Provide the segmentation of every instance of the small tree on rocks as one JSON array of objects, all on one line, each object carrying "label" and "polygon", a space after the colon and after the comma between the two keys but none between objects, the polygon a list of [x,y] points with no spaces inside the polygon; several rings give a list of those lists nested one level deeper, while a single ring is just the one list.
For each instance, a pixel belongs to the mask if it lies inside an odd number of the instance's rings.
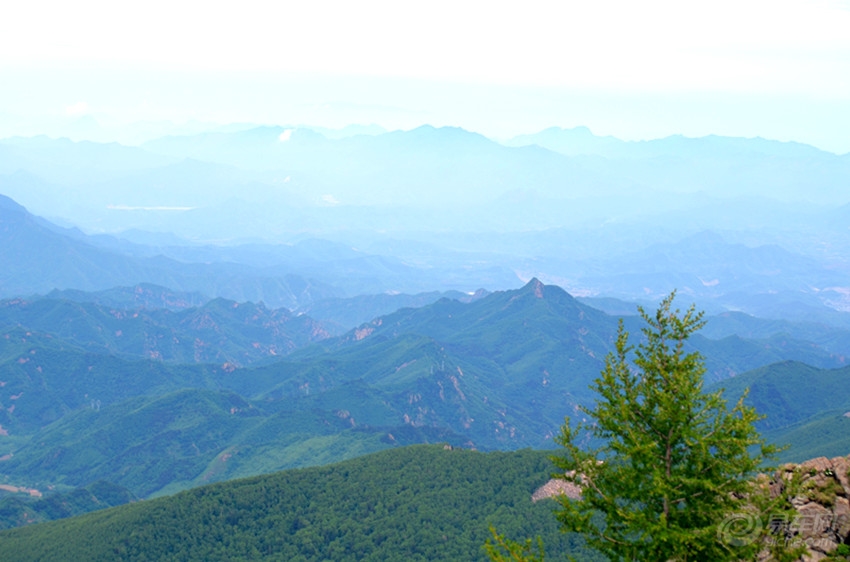
[{"label": "small tree on rocks", "polygon": [[[759,524],[759,520],[729,517],[745,508],[754,489],[752,482],[764,460],[775,453],[775,448],[766,444],[753,426],[760,416],[740,398],[730,410],[719,392],[703,392],[704,361],[700,355],[685,348],[688,338],[704,325],[703,315],[691,308],[684,313],[671,309],[675,293],[670,294],[652,316],[638,308],[647,325],[643,330],[644,341],[633,349],[621,320],[614,352],[606,358],[605,368],[592,386],[600,398],[593,407],[582,409],[588,421],[572,426],[568,418],[557,440],[564,452],[553,459],[567,480],[577,483],[583,490],[580,500],[562,499],[558,517],[565,531],[581,532],[589,545],[614,560],[667,561],[710,560],[715,561],[753,559],[760,549],[759,540],[740,540],[740,529],[724,529],[724,525]],[[587,450],[578,446],[580,438],[588,433],[597,447]]]}]

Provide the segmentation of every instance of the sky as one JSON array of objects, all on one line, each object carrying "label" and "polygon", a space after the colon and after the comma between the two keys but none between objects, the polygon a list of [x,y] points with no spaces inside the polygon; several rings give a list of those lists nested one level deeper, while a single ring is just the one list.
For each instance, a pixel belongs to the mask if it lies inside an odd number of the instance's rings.
[{"label": "sky", "polygon": [[138,121],[242,122],[337,127],[352,123],[376,123],[392,130],[426,124],[459,126],[501,139],[550,127],[588,126],[596,133],[628,139],[656,138],[670,134],[752,136],[804,142],[841,154],[850,150],[850,0],[583,1],[528,1],[521,3],[470,1],[261,1],[221,2],[176,0],[135,3],[89,0],[71,2],[33,0],[5,5],[0,23],[0,136],[67,130],[83,131],[86,116],[111,127]]}]

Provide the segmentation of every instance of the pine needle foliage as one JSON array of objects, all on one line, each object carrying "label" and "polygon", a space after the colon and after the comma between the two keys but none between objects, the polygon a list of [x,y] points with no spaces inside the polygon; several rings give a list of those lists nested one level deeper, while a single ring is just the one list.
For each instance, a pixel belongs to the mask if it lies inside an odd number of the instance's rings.
[{"label": "pine needle foliage", "polygon": [[498,533],[496,529],[491,525],[489,529],[493,539],[488,539],[484,546],[487,555],[492,562],[545,562],[545,552],[542,539],[539,535],[535,543],[531,539],[527,539],[522,543],[507,538],[503,535]]},{"label": "pine needle foliage", "polygon": [[[583,408],[584,421],[573,426],[568,418],[556,441],[564,448],[553,460],[565,479],[580,485],[583,491],[580,500],[560,499],[561,507],[557,516],[564,530],[583,533],[589,546],[605,554],[610,560],[713,561],[753,559],[759,550],[759,541],[728,541],[718,531],[729,516],[746,508],[752,479],[776,448],[765,443],[753,426],[760,416],[740,398],[730,410],[720,392],[703,392],[704,359],[698,353],[688,350],[687,339],[704,325],[703,315],[691,307],[684,313],[672,308],[675,292],[662,301],[654,315],[638,308],[646,324],[643,341],[634,348],[621,322],[614,351],[606,359],[605,368],[592,386],[599,398],[593,407]],[[579,445],[589,442],[600,444],[589,449]]]}]

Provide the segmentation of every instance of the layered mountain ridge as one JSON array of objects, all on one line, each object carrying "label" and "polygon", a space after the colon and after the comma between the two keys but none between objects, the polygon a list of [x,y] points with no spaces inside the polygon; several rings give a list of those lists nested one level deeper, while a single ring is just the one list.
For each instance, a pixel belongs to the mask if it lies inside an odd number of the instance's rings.
[{"label": "layered mountain ridge", "polygon": [[[758,426],[771,442],[791,444],[782,461],[847,454],[850,405],[845,399],[850,357],[850,237],[848,229],[850,155],[836,156],[801,144],[712,136],[631,143],[581,130],[552,129],[501,143],[461,129],[424,127],[409,131],[355,130],[336,132],[300,127],[239,126],[198,134],[154,139],[140,147],[42,138],[0,140],[0,194],[0,223],[0,318],[0,497],[7,494],[17,521],[103,506],[93,488],[117,499],[161,496],[223,480],[338,461],[411,444],[436,443],[488,451],[549,447],[562,422],[596,399],[589,387],[611,353],[620,315],[635,344],[642,338],[635,302],[650,309],[675,288],[678,304],[707,310],[708,326],[687,344],[706,358],[706,386],[734,400],[750,387],[747,401],[767,416]],[[333,557],[320,544],[348,549],[351,536],[329,527],[302,543],[316,557]],[[293,535],[320,523],[303,514],[275,530]],[[228,504],[218,531],[249,514]],[[408,460],[413,471],[443,460],[425,454]],[[386,498],[362,508],[364,514],[388,512]]]},{"label": "layered mountain ridge", "polygon": [[[3,430],[0,470],[13,484],[38,489],[57,484],[72,488],[108,478],[139,496],[167,493],[206,482],[342,458],[403,444],[439,440],[487,450],[547,446],[564,419],[595,398],[588,388],[613,346],[618,319],[577,301],[563,290],[534,279],[519,290],[495,292],[468,303],[445,298],[421,307],[402,309],[361,325],[344,334],[306,345],[316,325],[306,317],[218,299],[183,311],[114,309],[53,299],[6,302],[0,314],[13,322],[0,336],[0,424]],[[709,380],[720,380],[769,363],[792,359],[826,367],[844,365],[842,357],[812,343],[780,335],[752,341],[735,336],[714,340],[696,335],[690,345],[706,356]],[[269,346],[289,343],[300,347],[273,361]],[[639,318],[625,317],[625,327],[639,339]],[[780,420],[779,430],[807,418]],[[47,331],[42,333],[23,324],[27,318]]]}]

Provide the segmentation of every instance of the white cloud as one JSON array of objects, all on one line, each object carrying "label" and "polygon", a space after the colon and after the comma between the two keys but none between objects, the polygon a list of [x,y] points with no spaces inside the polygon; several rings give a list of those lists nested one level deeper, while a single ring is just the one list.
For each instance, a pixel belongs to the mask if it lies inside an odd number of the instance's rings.
[{"label": "white cloud", "polygon": [[86,115],[89,111],[89,105],[85,102],[81,101],[66,107],[65,110],[66,115],[74,117],[79,116]]},{"label": "white cloud", "polygon": [[278,138],[280,142],[285,142],[289,141],[293,132],[293,129],[286,129],[280,134]]}]

